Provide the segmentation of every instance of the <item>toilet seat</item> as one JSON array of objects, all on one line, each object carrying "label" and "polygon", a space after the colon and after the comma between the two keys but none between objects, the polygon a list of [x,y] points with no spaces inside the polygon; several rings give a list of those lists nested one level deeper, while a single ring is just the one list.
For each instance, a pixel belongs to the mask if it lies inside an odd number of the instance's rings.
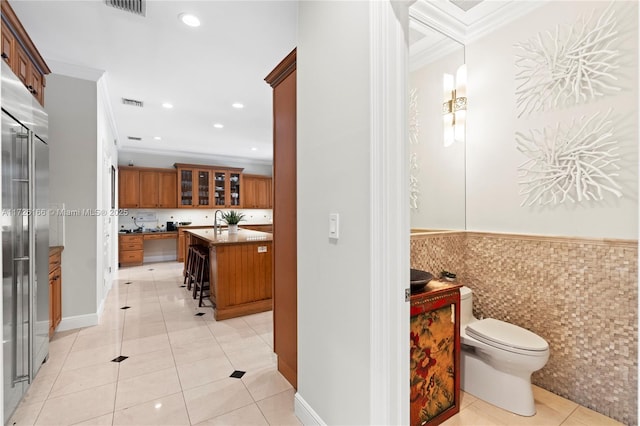
[{"label": "toilet seat", "polygon": [[488,345],[505,350],[516,353],[531,355],[545,355],[549,348],[548,343],[542,338],[534,333],[516,325],[490,318],[475,321],[467,325],[466,330],[466,334],[470,337]]}]

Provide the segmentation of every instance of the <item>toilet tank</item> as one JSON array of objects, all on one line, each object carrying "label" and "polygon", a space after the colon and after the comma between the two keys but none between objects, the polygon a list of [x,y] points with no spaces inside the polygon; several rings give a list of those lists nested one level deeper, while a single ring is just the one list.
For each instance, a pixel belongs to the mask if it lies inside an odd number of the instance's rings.
[{"label": "toilet tank", "polygon": [[460,327],[462,329],[470,322],[475,321],[475,318],[473,316],[473,298],[472,291],[469,287],[463,286],[460,289],[460,297],[461,301],[460,306],[460,318],[461,322]]}]

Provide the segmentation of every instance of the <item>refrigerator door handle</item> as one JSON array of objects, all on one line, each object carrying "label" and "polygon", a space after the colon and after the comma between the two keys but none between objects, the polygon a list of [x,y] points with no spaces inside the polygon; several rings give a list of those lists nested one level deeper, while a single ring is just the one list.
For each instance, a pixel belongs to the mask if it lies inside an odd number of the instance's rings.
[{"label": "refrigerator door handle", "polygon": [[28,287],[28,353],[28,364],[27,377],[29,385],[33,379],[33,358],[35,349],[34,338],[34,327],[36,320],[34,295],[37,291],[36,257],[35,218],[35,208],[36,204],[35,195],[35,139],[33,131],[29,131],[28,148],[28,159],[29,163],[28,174],[28,210],[29,208],[28,221],[29,249],[28,257],[33,260],[29,264],[29,275],[31,283]]},{"label": "refrigerator door handle", "polygon": [[[12,321],[12,337],[14,342],[18,341],[18,299],[18,295],[22,294],[23,286],[22,277],[25,275],[21,273],[15,273],[13,279],[13,295],[12,299],[13,304]],[[17,367],[18,361],[18,346],[16,343],[13,347],[12,374],[12,387],[19,383],[27,381],[31,383],[30,373],[18,375]],[[14,264],[14,271],[22,271],[25,269],[19,267],[21,262],[29,261],[29,256],[25,256],[21,257],[13,258]],[[30,363],[30,355],[28,358]]]}]

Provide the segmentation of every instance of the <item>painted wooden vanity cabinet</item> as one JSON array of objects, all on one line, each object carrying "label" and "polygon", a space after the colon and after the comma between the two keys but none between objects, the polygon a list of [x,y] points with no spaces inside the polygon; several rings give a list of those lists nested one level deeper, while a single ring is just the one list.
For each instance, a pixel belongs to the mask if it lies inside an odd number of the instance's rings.
[{"label": "painted wooden vanity cabinet", "polygon": [[425,288],[423,292],[412,294],[410,302],[410,425],[437,425],[460,411],[460,300],[459,285],[451,283],[433,280]]}]

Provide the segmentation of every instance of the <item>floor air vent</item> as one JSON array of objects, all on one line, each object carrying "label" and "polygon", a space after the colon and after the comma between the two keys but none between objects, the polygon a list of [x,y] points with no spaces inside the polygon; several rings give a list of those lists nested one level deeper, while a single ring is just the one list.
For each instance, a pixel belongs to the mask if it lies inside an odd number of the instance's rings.
[{"label": "floor air vent", "polygon": [[143,107],[143,101],[132,99],[126,98],[122,98],[122,102],[124,105],[128,105],[138,107]]},{"label": "floor air vent", "polygon": [[142,16],[145,16],[146,10],[145,4],[145,0],[105,0],[106,4],[115,8],[135,14]]}]

